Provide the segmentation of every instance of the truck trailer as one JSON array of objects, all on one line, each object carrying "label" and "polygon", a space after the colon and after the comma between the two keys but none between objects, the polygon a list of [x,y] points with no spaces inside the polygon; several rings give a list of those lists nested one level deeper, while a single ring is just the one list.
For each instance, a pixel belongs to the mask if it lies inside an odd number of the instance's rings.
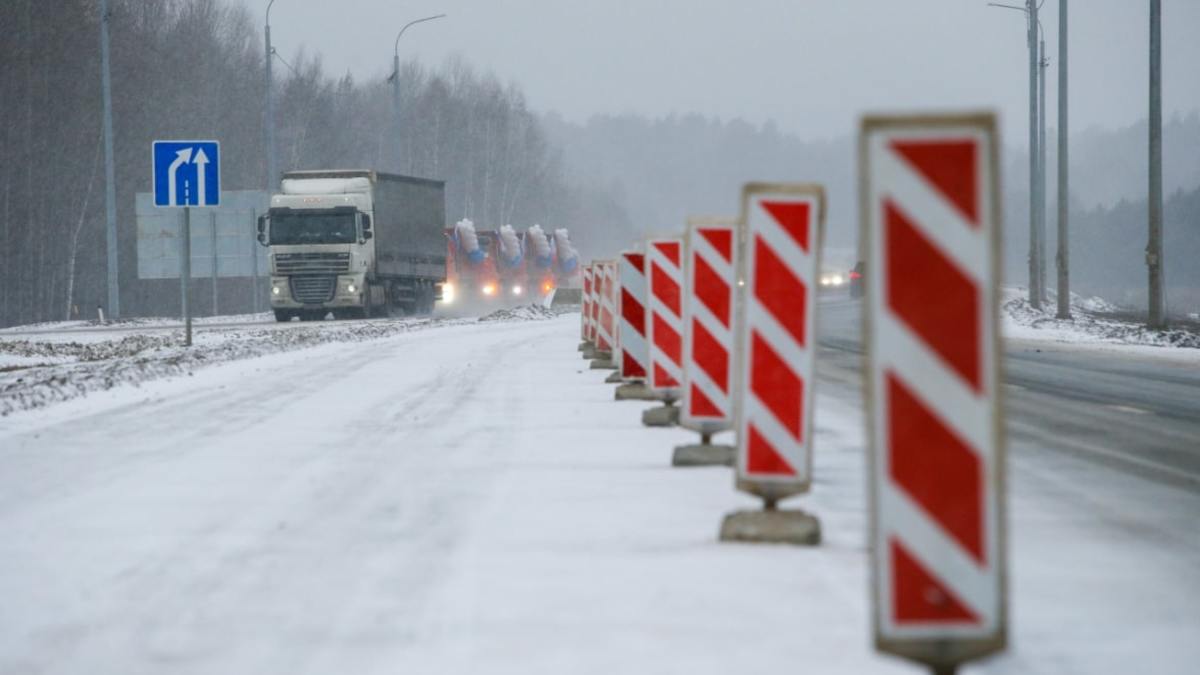
[{"label": "truck trailer", "polygon": [[444,182],[365,170],[334,170],[326,171],[295,171],[284,173],[279,194],[272,195],[269,212],[258,221],[258,242],[270,248],[270,304],[278,321],[321,319],[331,312],[336,318],[367,317],[377,313],[421,314],[431,312],[446,280],[445,215]]}]

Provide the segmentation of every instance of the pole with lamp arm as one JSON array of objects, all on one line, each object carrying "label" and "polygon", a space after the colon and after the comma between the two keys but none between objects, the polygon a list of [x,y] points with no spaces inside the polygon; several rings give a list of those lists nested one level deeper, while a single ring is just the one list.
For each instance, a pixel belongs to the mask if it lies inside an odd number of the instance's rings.
[{"label": "pole with lamp arm", "polygon": [[1042,277],[1039,244],[1038,208],[1039,198],[1039,101],[1038,88],[1040,64],[1038,37],[1039,24],[1037,15],[1038,7],[1036,0],[1026,0],[1025,6],[1021,6],[990,2],[987,6],[1016,10],[1025,13],[1027,21],[1027,45],[1029,52],[1028,66],[1029,70],[1029,203],[1029,288],[1028,299],[1031,306],[1036,309],[1041,309],[1042,291],[1040,282]]},{"label": "pole with lamp arm", "polygon": [[446,14],[440,14],[411,21],[403,26],[395,39],[393,61],[393,71],[389,79],[393,84],[393,111],[395,128],[397,168],[399,166],[400,157],[401,109],[400,76],[400,64],[398,52],[398,46],[400,39],[406,30],[413,25],[446,17]]},{"label": "pole with lamp arm", "polygon": [[110,60],[109,30],[110,13],[108,0],[100,0],[100,32],[102,71],[103,125],[105,170],[106,253],[107,261],[107,301],[109,318],[116,319],[120,317],[120,305],[115,178]]},{"label": "pole with lamp arm", "polygon": [[1068,0],[1059,0],[1058,127],[1057,221],[1057,319],[1070,319],[1069,262],[1069,221],[1068,142],[1068,71],[1067,59],[1068,49]]},{"label": "pole with lamp arm", "polygon": [[265,120],[267,172],[266,187],[268,194],[274,190],[274,184],[277,179],[277,165],[275,135],[275,120],[273,86],[273,58],[274,50],[271,42],[270,13],[275,0],[271,0],[267,5],[264,31],[265,35],[265,93],[266,97]]}]

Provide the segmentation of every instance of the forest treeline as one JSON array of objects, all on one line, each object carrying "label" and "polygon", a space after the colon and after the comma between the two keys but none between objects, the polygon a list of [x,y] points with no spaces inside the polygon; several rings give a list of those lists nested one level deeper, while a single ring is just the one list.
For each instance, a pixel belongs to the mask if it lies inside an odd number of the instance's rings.
[{"label": "forest treeline", "polygon": [[[401,65],[399,125],[395,121],[392,83],[331,76],[323,67],[317,50],[278,58],[273,68],[279,169],[370,168],[447,180],[447,218],[469,217],[478,223],[568,227],[581,251],[632,238],[630,221],[613,193],[566,181],[558,148],[548,140],[540,119],[529,110],[520,89],[455,58],[434,70],[414,60]],[[0,326],[64,318],[76,304],[91,309],[105,301],[106,265],[98,2],[94,0],[5,0],[0,3],[0,237]],[[264,189],[266,185],[264,56],[261,29],[243,4],[234,0],[109,0],[117,202],[123,307],[129,314],[139,309],[125,298],[136,279],[134,194],[151,190],[150,149],[153,139],[210,138],[221,141],[223,189]]]}]

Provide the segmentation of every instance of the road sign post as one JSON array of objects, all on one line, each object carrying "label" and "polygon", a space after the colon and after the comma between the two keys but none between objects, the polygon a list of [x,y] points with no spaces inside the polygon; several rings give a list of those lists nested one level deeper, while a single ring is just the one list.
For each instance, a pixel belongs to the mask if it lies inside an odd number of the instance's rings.
[{"label": "road sign post", "polygon": [[935,117],[869,117],[863,123],[860,138],[861,221],[869,274],[865,329],[868,365],[864,371],[867,402],[870,479],[873,620],[875,648],[929,665],[934,673],[954,672],[960,663],[1004,649],[1006,638],[1003,417],[1000,395],[1000,358],[998,329],[1000,233],[997,132],[993,114]]},{"label": "road sign post", "polygon": [[679,397],[682,380],[682,359],[683,321],[682,316],[683,286],[683,238],[678,236],[652,238],[647,241],[646,269],[648,288],[649,385],[651,389],[659,393],[665,404],[643,412],[643,423],[649,426],[670,426],[677,423],[679,410],[674,404]]},{"label": "road sign post", "polygon": [[155,207],[183,208],[183,223],[181,265],[181,305],[185,326],[185,346],[192,345],[192,317],[189,299],[191,268],[191,207],[214,207],[220,205],[220,179],[219,144],[215,141],[154,141],[152,147],[152,169]]},{"label": "road sign post", "polygon": [[183,221],[180,258],[181,264],[181,310],[185,324],[185,337],[184,342],[185,346],[192,346],[192,316],[189,296],[190,292],[191,264],[191,209],[186,206],[183,210]]},{"label": "road sign post", "polygon": [[685,291],[682,399],[680,425],[701,434],[701,443],[676,446],[672,460],[673,466],[733,465],[734,447],[727,445],[712,445],[712,435],[733,428],[733,318],[736,283],[735,275],[737,220],[733,218],[690,218],[685,236],[686,276]]},{"label": "road sign post", "polygon": [[738,439],[736,486],[741,490],[764,499],[764,511],[745,511],[727,515],[720,532],[723,540],[780,542],[811,545],[821,541],[818,519],[800,510],[781,511],[775,507],[781,499],[808,491],[811,483],[816,340],[815,306],[824,213],[824,191],[820,186],[803,184],[748,184],[743,191],[738,279],[746,280],[738,293],[735,335],[735,416]]}]

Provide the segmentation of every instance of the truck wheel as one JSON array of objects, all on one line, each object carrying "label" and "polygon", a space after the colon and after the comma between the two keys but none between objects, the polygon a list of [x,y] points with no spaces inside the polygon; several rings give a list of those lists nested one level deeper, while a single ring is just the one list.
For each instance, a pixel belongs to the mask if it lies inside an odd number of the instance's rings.
[{"label": "truck wheel", "polygon": [[290,322],[295,315],[291,312],[286,310],[278,310],[274,310],[274,315],[277,322]]}]

